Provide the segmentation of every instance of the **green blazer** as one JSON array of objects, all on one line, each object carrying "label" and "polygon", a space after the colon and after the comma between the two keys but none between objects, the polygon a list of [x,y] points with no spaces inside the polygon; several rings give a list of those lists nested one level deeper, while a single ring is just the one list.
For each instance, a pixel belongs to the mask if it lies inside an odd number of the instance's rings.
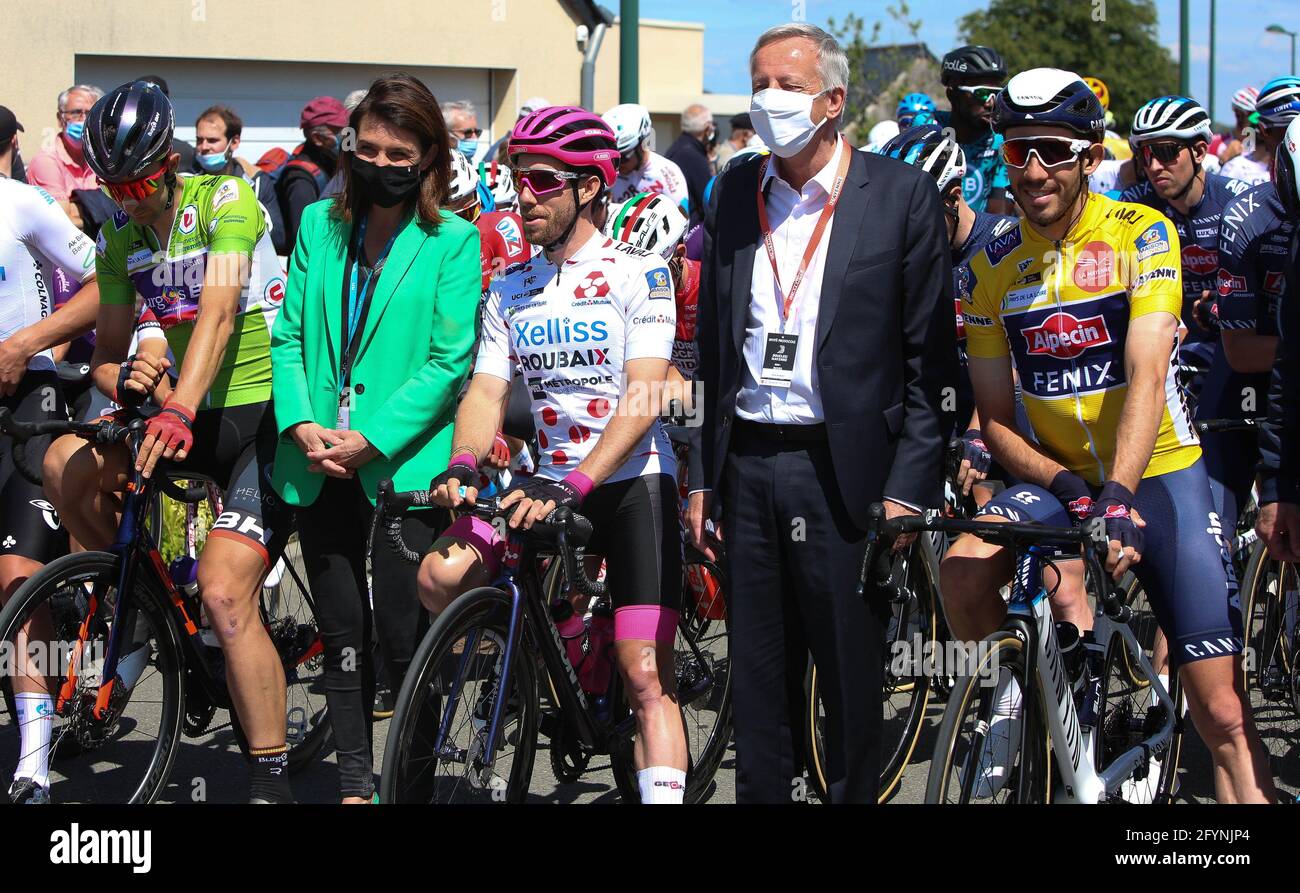
[{"label": "green blazer", "polygon": [[[373,504],[378,481],[392,477],[396,490],[423,489],[448,463],[458,395],[470,368],[481,288],[478,230],[475,226],[445,211],[437,231],[415,219],[408,221],[396,237],[376,286],[351,373],[353,401],[349,423],[382,454],[358,469],[358,477]],[[351,226],[328,214],[332,199],[312,203],[304,212],[290,263],[286,295],[271,333],[274,408],[279,435],[272,476],[273,489],[292,506],[308,506],[318,498],[325,475],[307,471],[309,461],[286,431],[298,422],[313,421],[333,430],[337,423],[339,370],[342,347],[342,289]]]}]

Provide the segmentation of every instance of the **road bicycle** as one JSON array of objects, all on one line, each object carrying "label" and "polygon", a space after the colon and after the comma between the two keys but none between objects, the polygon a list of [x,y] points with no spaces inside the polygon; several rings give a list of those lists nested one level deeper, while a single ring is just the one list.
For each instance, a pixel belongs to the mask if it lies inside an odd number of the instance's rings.
[{"label": "road bicycle", "polygon": [[[873,506],[863,573],[865,590],[871,569],[899,535],[924,532],[969,533],[1014,550],[1015,568],[1004,627],[983,640],[949,696],[930,768],[926,797],[928,803],[1014,802],[1024,803],[1121,801],[1125,782],[1146,780],[1151,756],[1162,757],[1176,744],[1179,690],[1176,676],[1163,685],[1127,622],[1132,613],[1103,571],[1107,542],[1103,520],[1094,519],[1077,528],[918,516],[884,520],[883,506]],[[1072,625],[1053,622],[1042,569],[1072,552],[1084,559],[1086,584],[1097,605],[1092,647],[1088,648]],[[1008,736],[1001,775],[991,771],[990,748],[1000,747],[994,737],[996,701],[1012,679],[1020,686],[1021,699],[1019,729]],[[1174,769],[1164,761],[1151,800],[1167,800]],[[1146,685],[1136,689],[1127,677],[1136,666]]]},{"label": "road bicycle", "polygon": [[[462,803],[467,802],[523,802],[528,795],[538,740],[541,682],[548,679],[558,717],[551,730],[551,763],[561,781],[576,780],[596,753],[609,755],[619,796],[626,802],[640,801],[633,754],[636,727],[623,695],[620,675],[611,667],[606,692],[585,692],[551,613],[544,578],[548,573],[592,600],[592,611],[609,610],[607,587],[588,578],[582,549],[592,532],[589,520],[562,508],[527,531],[503,528],[498,498],[489,498],[463,510],[497,525],[508,539],[500,576],[490,585],[465,592],[440,614],[415,653],[397,700],[386,745],[380,802]],[[678,699],[684,711],[711,699],[717,682],[709,659],[679,627],[675,670]],[[386,539],[399,554],[413,563],[421,558],[402,541],[401,516],[406,510],[430,506],[429,491],[393,492],[388,481],[379,484],[376,510]],[[708,750],[690,753],[685,800],[695,802],[709,793],[728,736],[709,734],[693,740],[712,742]],[[690,625],[689,612],[683,612],[683,623]]]},{"label": "road bicycle", "polygon": [[[231,710],[232,730],[242,750],[248,746],[231,706],[223,654],[206,627],[199,592],[177,586],[160,552],[157,532],[147,522],[163,494],[192,506],[218,497],[211,481],[179,487],[171,475],[192,479],[191,472],[171,472],[160,466],[149,479],[134,471],[124,491],[118,533],[108,550],[66,555],[44,566],[26,581],[0,611],[0,651],[6,659],[1,676],[6,695],[6,713],[0,727],[0,780],[12,775],[22,756],[22,736],[11,701],[19,677],[26,677],[25,689],[48,691],[54,699],[54,725],[51,748],[51,797],[56,802],[152,802],[163,792],[183,734],[194,737],[207,731],[217,709]],[[287,561],[279,565],[279,579],[261,592],[260,615],[284,668],[287,690],[287,737],[291,772],[306,766],[322,749],[330,728],[320,681],[323,651],[310,593],[299,569]],[[126,444],[133,464],[144,437],[147,410],[92,424],[59,420],[32,424],[15,422],[7,410],[0,409],[0,430],[11,438],[16,468],[39,483],[39,472],[26,459],[25,444],[33,437],[71,433],[102,445]]]}]

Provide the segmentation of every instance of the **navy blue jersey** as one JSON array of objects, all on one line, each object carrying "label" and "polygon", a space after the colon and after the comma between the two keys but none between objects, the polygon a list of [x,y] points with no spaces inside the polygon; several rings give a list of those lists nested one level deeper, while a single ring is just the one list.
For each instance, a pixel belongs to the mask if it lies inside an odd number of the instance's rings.
[{"label": "navy blue jersey", "polygon": [[1285,214],[1273,183],[1267,182],[1253,187],[1236,198],[1225,207],[1221,224],[1219,249],[1220,263],[1217,292],[1218,318],[1222,329],[1250,329],[1264,335],[1277,335],[1276,319],[1280,298],[1284,292],[1290,247],[1295,225]]},{"label": "navy blue jersey", "polygon": [[1179,354],[1187,364],[1207,369],[1217,349],[1217,333],[1203,330],[1193,318],[1193,306],[1205,290],[1214,291],[1218,285],[1220,220],[1224,208],[1238,195],[1250,188],[1243,182],[1206,173],[1202,198],[1188,215],[1183,215],[1158,195],[1150,181],[1144,180],[1123,191],[1120,201],[1139,203],[1158,210],[1174,223],[1181,244],[1184,295],[1182,320],[1188,331]]},{"label": "navy blue jersey", "polygon": [[[1251,188],[1228,203],[1223,210],[1218,251],[1220,265],[1216,288],[1219,323],[1221,329],[1247,329],[1267,335],[1277,334],[1276,314],[1285,285],[1289,251],[1294,225],[1286,219],[1272,183],[1263,183]],[[1220,350],[1213,359],[1196,412],[1199,419],[1253,417],[1261,414],[1268,385],[1268,373],[1249,374],[1233,372],[1224,352]]]},{"label": "navy blue jersey", "polygon": [[961,429],[956,433],[963,434],[974,410],[974,396],[967,369],[966,335],[962,305],[962,296],[970,290],[968,262],[994,239],[1004,234],[1017,225],[1019,218],[976,211],[976,217],[966,241],[960,246],[951,247],[958,348],[961,371],[957,392],[956,425]]},{"label": "navy blue jersey", "polygon": [[1277,326],[1280,338],[1270,384],[1268,415],[1271,424],[1261,429],[1259,440],[1260,502],[1300,502],[1300,401],[1297,397],[1300,393],[1300,253],[1294,240],[1288,265],[1287,292],[1281,300]]}]

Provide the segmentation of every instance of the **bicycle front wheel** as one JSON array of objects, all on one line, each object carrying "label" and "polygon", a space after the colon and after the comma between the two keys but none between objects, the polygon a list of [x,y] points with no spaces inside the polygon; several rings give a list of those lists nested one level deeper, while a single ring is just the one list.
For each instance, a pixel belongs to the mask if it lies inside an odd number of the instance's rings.
[{"label": "bicycle front wheel", "polygon": [[[933,804],[1051,803],[1051,749],[1045,714],[1041,710],[1036,680],[1027,678],[1026,643],[1015,630],[1003,630],[983,640],[971,674],[960,677],[948,700],[930,768],[925,802]],[[1018,687],[1021,695],[1016,698],[1012,686]]]},{"label": "bicycle front wheel", "polygon": [[[136,575],[129,612],[115,619],[118,572],[116,559],[107,553],[87,552],[62,557],[42,568],[25,582],[0,612],[0,638],[7,688],[32,698],[50,695],[54,709],[48,739],[36,729],[21,729],[16,714],[9,712],[0,728],[0,780],[32,776],[48,766],[52,802],[150,803],[159,795],[171,769],[181,734],[183,693],[181,644],[164,600],[143,568]],[[124,624],[117,669],[105,709],[96,710],[107,646],[115,622]]]},{"label": "bicycle front wheel", "polygon": [[1241,592],[1244,614],[1245,651],[1243,655],[1246,689],[1258,734],[1269,752],[1272,772],[1277,786],[1291,794],[1300,793],[1300,773],[1293,756],[1300,748],[1300,667],[1296,666],[1300,647],[1300,632],[1296,629],[1300,614],[1300,574],[1296,565],[1269,559],[1263,542],[1255,544],[1244,578]]},{"label": "bicycle front wheel", "polygon": [[[500,693],[511,605],[509,597],[498,589],[483,587],[461,595],[439,617],[417,649],[396,702],[386,744],[379,799],[385,803],[457,803],[524,802],[530,784],[537,741],[538,697],[535,663],[522,636],[511,670],[510,692]],[[489,723],[499,699],[505,697],[494,755],[487,757]]]}]

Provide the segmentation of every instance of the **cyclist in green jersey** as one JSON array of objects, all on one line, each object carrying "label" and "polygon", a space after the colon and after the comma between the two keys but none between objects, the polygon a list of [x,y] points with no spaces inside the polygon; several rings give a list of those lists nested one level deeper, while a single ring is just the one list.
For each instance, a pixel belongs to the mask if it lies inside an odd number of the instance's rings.
[{"label": "cyclist in green jersey", "polygon": [[[178,176],[180,156],[170,150],[175,116],[169,100],[155,85],[139,81],[115,89],[96,104],[87,119],[84,143],[87,159],[104,189],[122,209],[101,229],[95,258],[101,297],[94,358],[98,382],[112,381],[111,366],[121,366],[112,398],[121,405],[138,405],[154,393],[172,362],[143,352],[127,357],[137,295],[161,324],[176,362],[177,380],[159,412],[150,418],[135,468],[147,477],[165,469],[206,475],[227,488],[220,515],[215,520],[197,566],[203,604],[224,652],[231,697],[249,744],[252,802],[288,802],[284,672],[258,614],[258,593],[268,568],[277,560],[290,531],[291,517],[270,486],[269,471],[277,442],[271,401],[270,327],[286,286],[261,209],[247,183],[235,176]],[[45,462],[46,488],[73,536],[92,550],[109,546],[116,532],[116,494],[127,483],[129,454],[124,446],[99,446],[67,436],[50,447]]]}]

